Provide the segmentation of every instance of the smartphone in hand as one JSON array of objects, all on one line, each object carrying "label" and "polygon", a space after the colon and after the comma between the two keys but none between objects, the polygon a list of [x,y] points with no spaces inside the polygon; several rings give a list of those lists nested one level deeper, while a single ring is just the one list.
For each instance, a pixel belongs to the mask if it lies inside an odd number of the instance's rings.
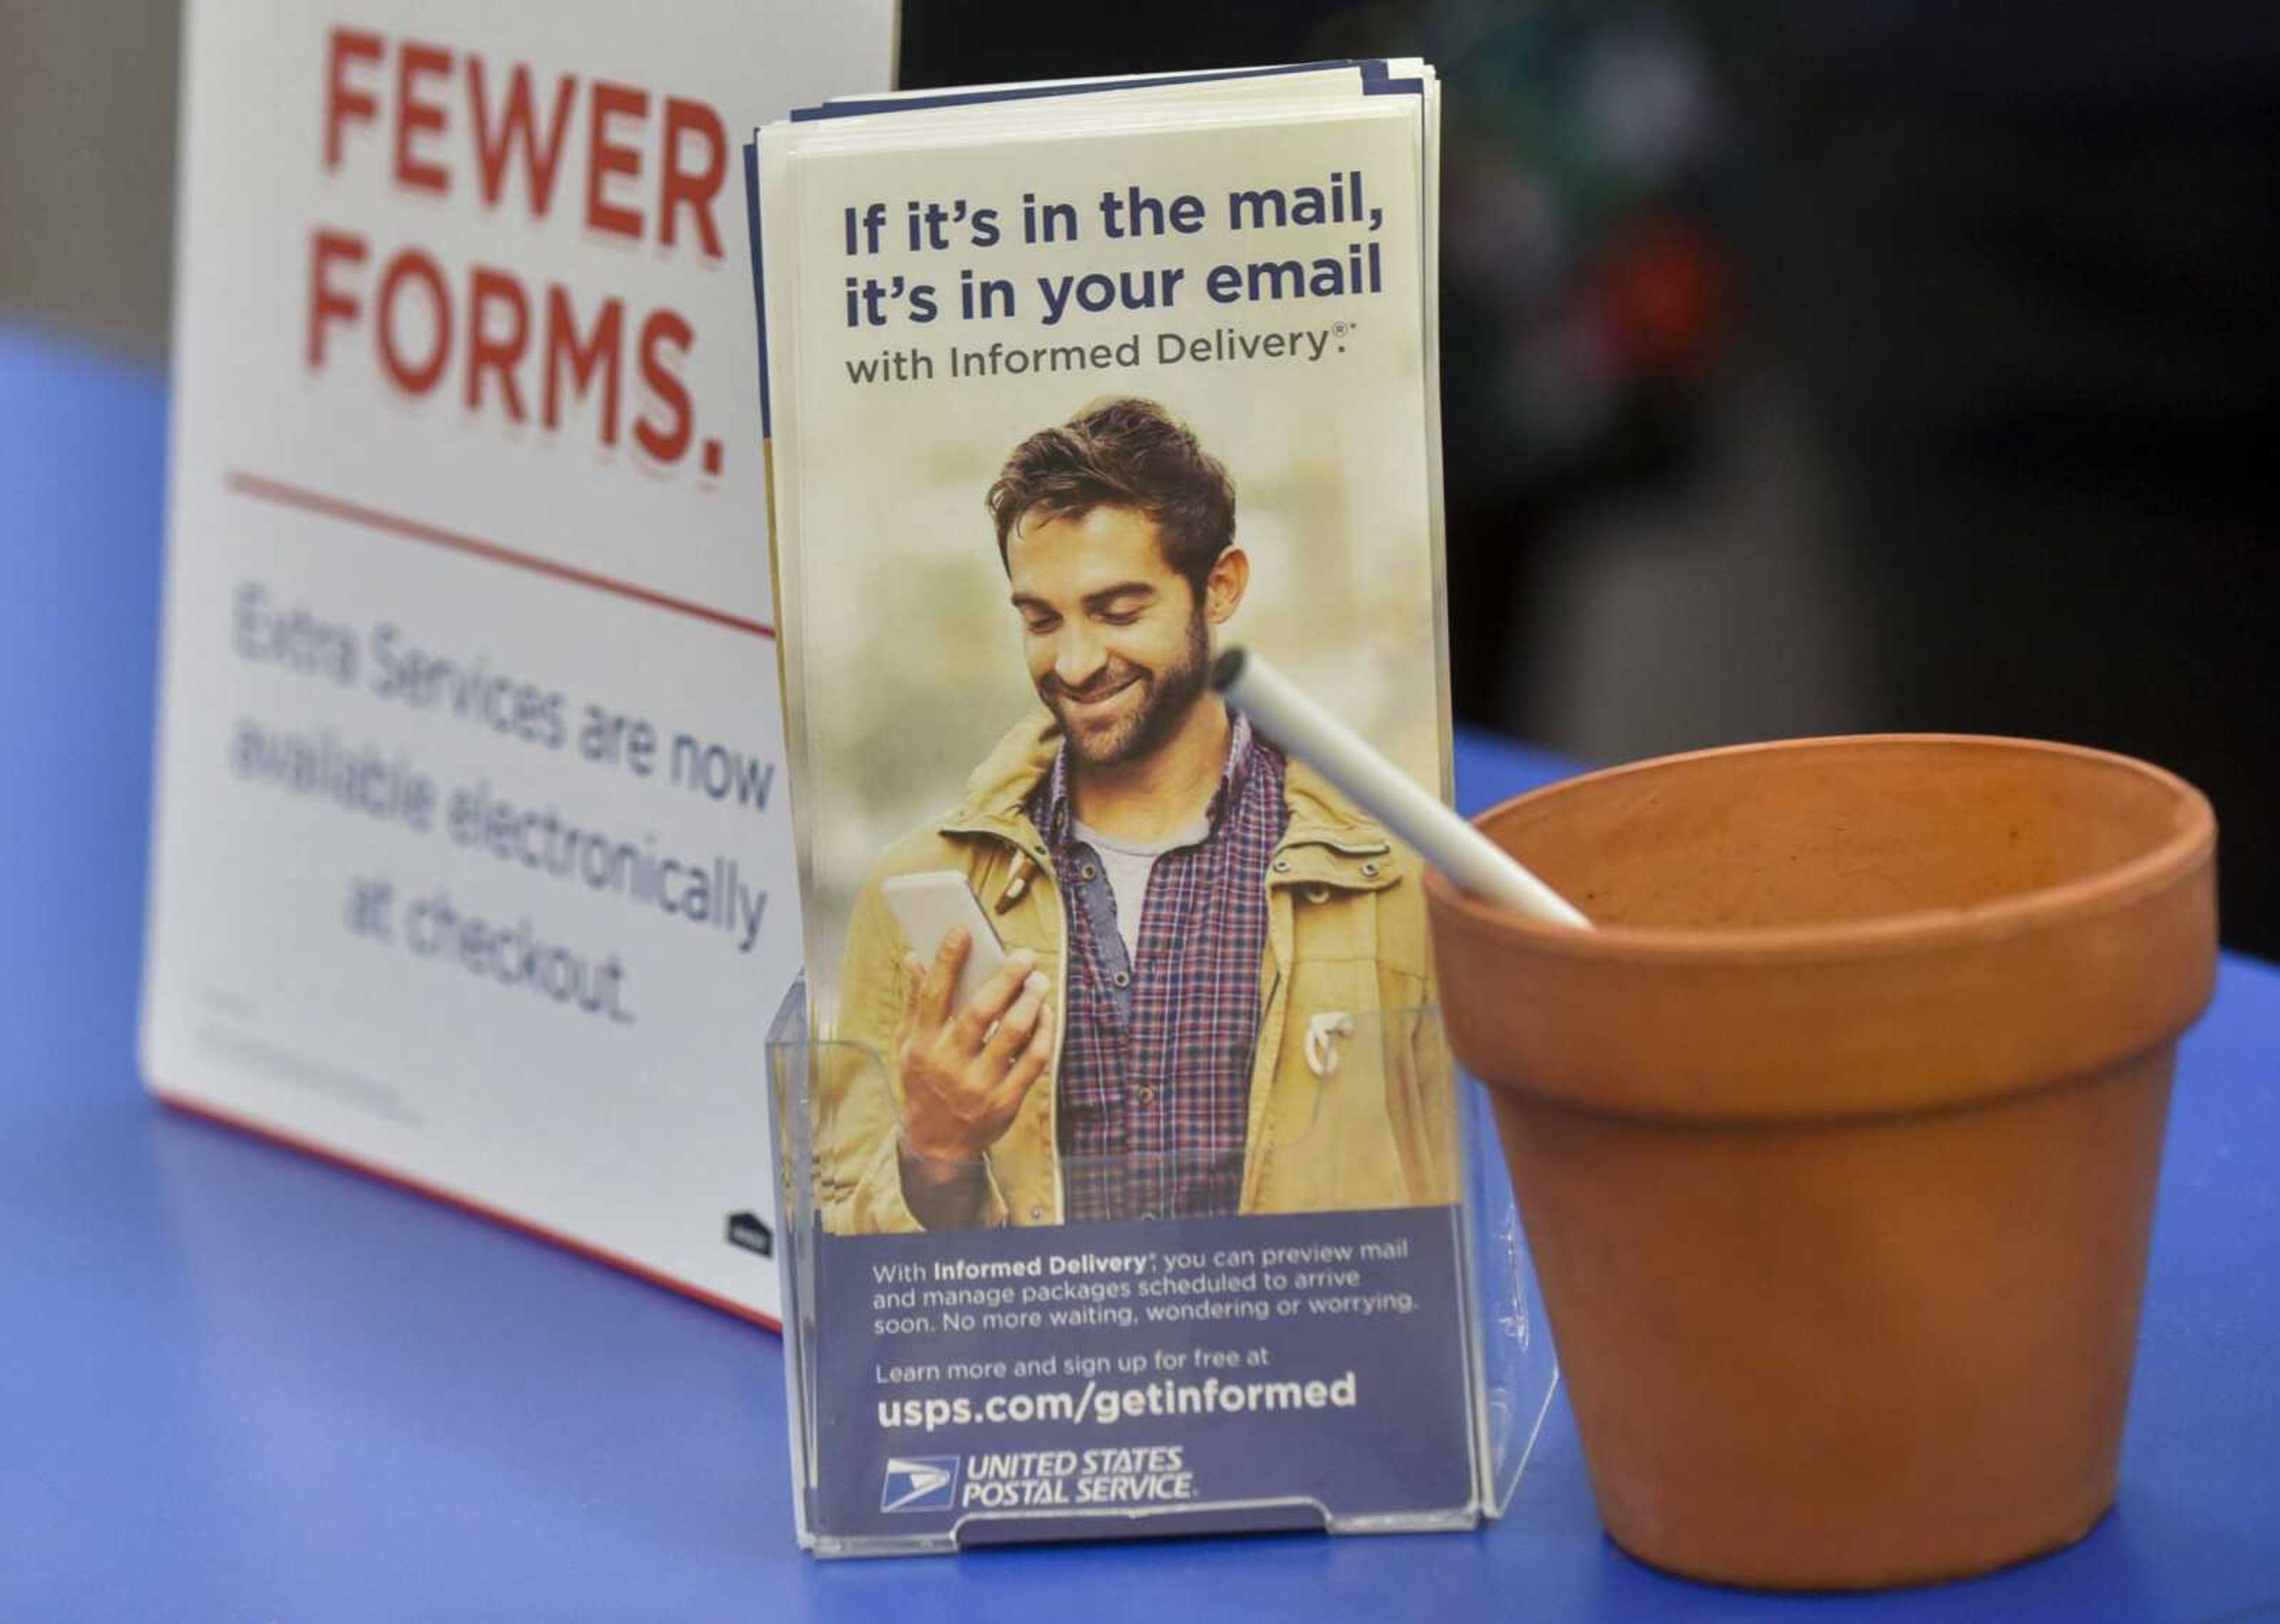
[{"label": "smartphone in hand", "polygon": [[952,1012],[964,1008],[977,996],[982,986],[1002,965],[1006,954],[990,919],[961,874],[951,871],[931,871],[890,877],[882,883],[882,894],[913,952],[930,962],[950,928],[964,927],[972,941],[952,996]]}]

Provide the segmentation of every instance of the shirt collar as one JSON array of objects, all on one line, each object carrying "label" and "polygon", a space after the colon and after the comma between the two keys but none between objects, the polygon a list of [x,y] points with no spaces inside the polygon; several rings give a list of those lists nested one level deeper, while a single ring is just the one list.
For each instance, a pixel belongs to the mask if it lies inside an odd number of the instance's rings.
[{"label": "shirt collar", "polygon": [[[1255,753],[1253,731],[1245,714],[1230,710],[1231,732],[1220,781],[1205,813],[1206,823],[1215,831],[1224,812],[1239,794]],[[1067,841],[1073,819],[1073,801],[1069,788],[1069,746],[1065,739],[1056,752],[1049,773],[1042,787],[1042,799],[1036,816],[1039,827],[1056,846]]]}]

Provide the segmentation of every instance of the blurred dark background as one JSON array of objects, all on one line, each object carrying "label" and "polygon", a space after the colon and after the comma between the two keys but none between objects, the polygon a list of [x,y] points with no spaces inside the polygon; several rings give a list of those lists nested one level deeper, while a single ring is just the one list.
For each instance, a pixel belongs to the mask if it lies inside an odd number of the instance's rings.
[{"label": "blurred dark background", "polygon": [[[1783,734],[1891,728],[2023,733],[2115,748],[2175,767],[2211,793],[2223,824],[2222,902],[2229,944],[2280,957],[2280,770],[2268,737],[2280,701],[2280,546],[2271,464],[2280,357],[2280,10],[2206,0],[1950,8],[1891,0],[1573,4],[1573,0],[1260,0],[1090,8],[1036,0],[904,0],[902,82],[911,86],[1391,53],[1425,55],[1444,75],[1444,356],[1454,668],[1460,715],[1596,762]],[[173,6],[128,0],[0,0],[0,313],[29,314],[163,362],[177,40]]]}]

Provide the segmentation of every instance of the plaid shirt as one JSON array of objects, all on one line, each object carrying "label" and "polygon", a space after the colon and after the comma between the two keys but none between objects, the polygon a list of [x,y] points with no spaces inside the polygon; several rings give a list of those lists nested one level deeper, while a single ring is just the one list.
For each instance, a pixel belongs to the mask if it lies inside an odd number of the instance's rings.
[{"label": "plaid shirt", "polygon": [[1282,757],[1238,715],[1203,840],[1159,856],[1148,879],[1136,963],[1129,962],[1117,925],[1113,893],[1097,851],[1075,835],[1066,744],[1028,806],[1047,843],[1067,914],[1069,947],[1057,1107],[1067,1221],[1235,1213],[1240,1198],[1259,1003],[1259,976],[1267,937],[1267,866],[1287,824]]}]

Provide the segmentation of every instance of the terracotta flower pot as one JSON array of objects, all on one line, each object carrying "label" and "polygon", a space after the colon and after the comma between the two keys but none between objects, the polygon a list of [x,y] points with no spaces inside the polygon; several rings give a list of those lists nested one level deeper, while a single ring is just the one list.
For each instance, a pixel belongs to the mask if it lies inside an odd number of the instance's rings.
[{"label": "terracotta flower pot", "polygon": [[1537,924],[1429,884],[1447,1025],[1455,1053],[1490,1086],[1605,1526],[1644,1561],[1710,1581],[1782,1588],[1876,1587],[1979,1573],[2079,1539],[2112,1504],[2176,1041],[2208,1001],[2215,967],[2214,819],[2206,799],[2175,776],[2127,758],[2062,745],[1944,735],[1799,741],[1669,758],[1577,779],[1506,803],[1478,822],[1601,926],[1591,934]]}]

